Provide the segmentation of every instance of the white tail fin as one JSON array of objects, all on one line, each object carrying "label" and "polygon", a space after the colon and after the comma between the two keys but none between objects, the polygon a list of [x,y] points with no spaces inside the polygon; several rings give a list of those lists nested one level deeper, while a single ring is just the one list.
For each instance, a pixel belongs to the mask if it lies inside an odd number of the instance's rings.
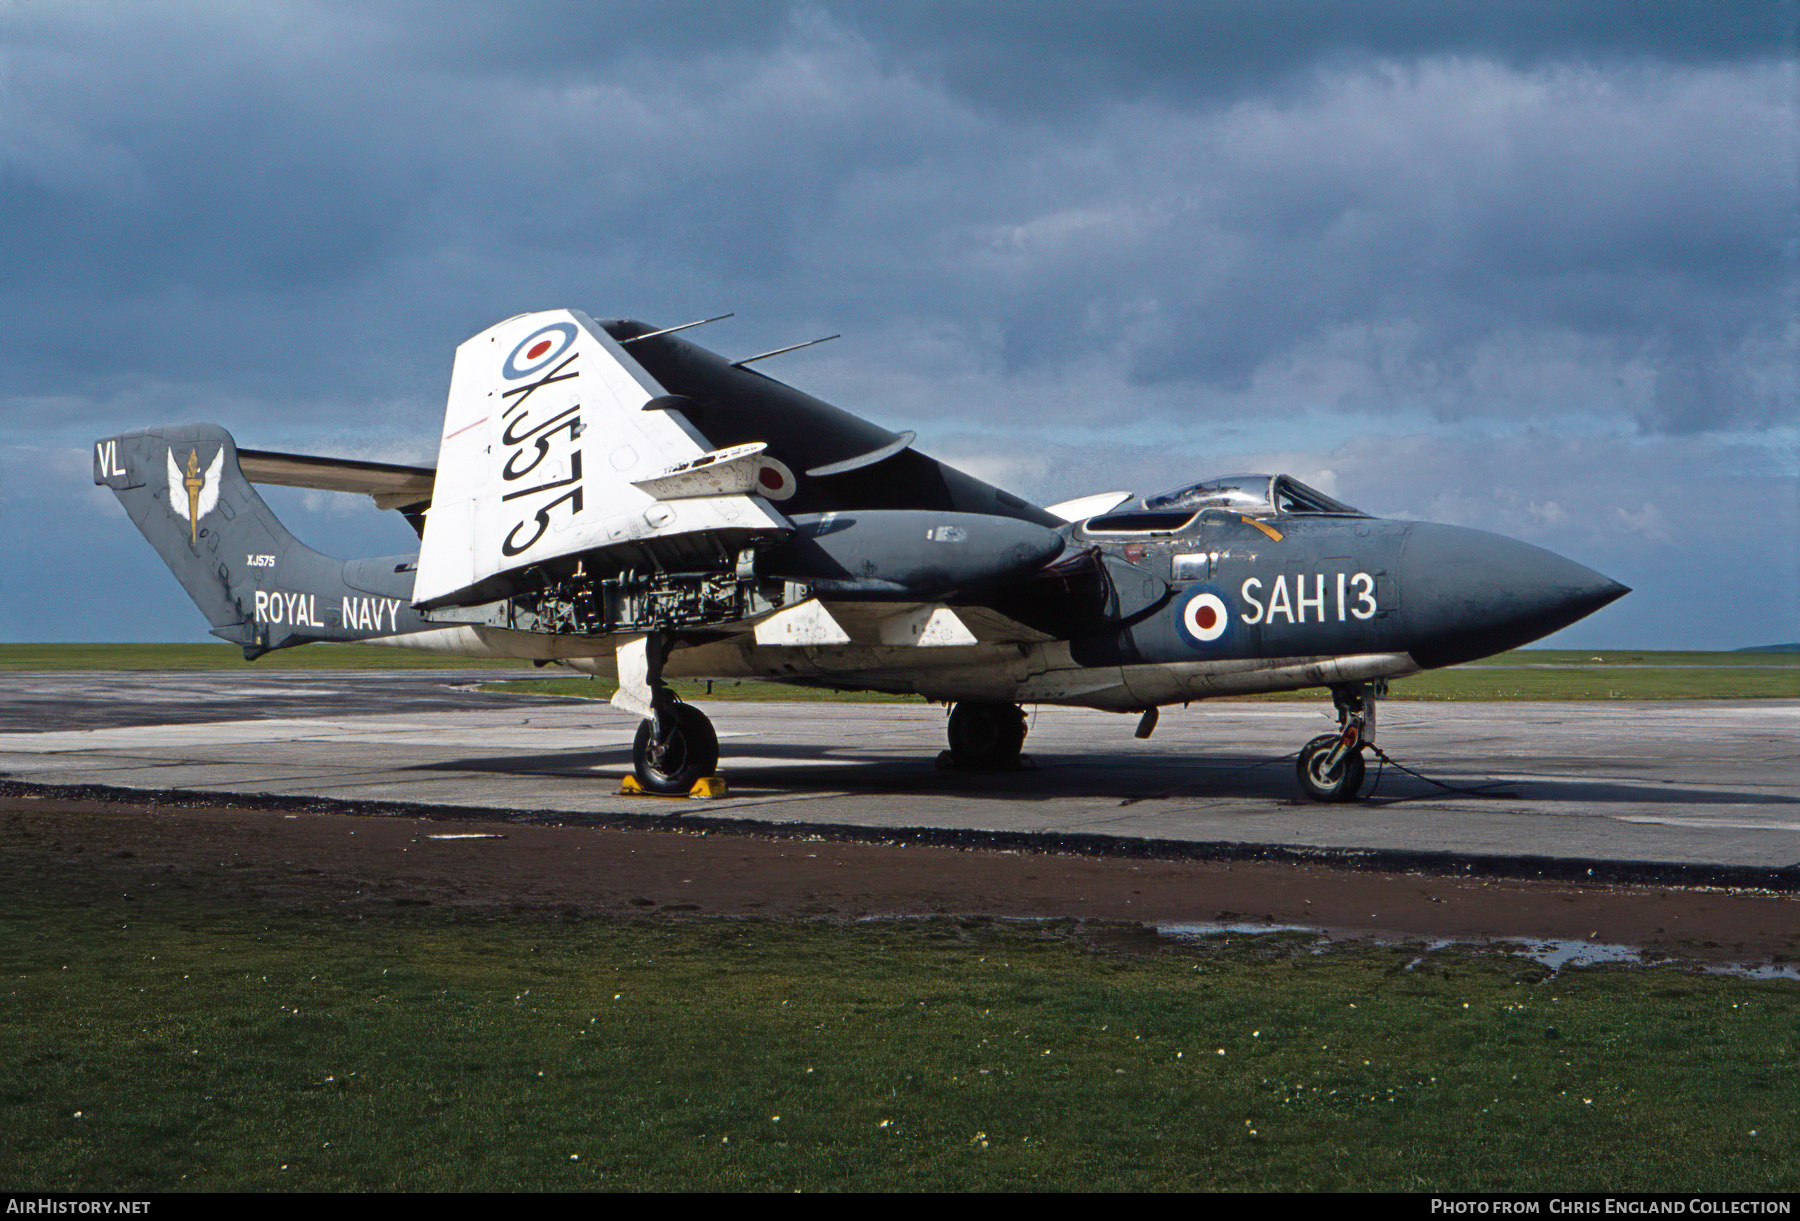
[{"label": "white tail fin", "polygon": [[426,607],[489,601],[513,591],[516,577],[534,566],[580,554],[626,566],[684,550],[668,544],[708,535],[707,553],[728,556],[737,548],[792,528],[759,496],[741,493],[661,499],[639,486],[706,455],[712,446],[676,413],[642,408],[666,392],[609,336],[580,311],[559,310],[521,315],[497,324],[457,348],[433,497],[423,538],[415,598]]}]

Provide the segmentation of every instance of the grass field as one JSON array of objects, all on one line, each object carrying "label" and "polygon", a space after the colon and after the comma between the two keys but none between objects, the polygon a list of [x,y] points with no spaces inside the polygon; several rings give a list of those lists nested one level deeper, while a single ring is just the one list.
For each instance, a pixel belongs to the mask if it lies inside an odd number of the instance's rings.
[{"label": "grass field", "polygon": [[[1481,665],[1432,671],[1392,682],[1389,698],[1400,700],[1531,700],[1800,698],[1800,664],[1768,663],[1761,667],[1721,661],[1684,659],[1734,658],[1740,654],[1633,654],[1637,660],[1587,664],[1536,661],[1529,652],[1515,652]],[[683,698],[882,701],[916,698],[852,692],[839,693],[760,682],[679,682],[671,684]],[[610,681],[584,678],[529,678],[497,680],[483,689],[585,698],[608,698],[614,687]],[[1322,688],[1233,698],[1314,702],[1326,697]],[[1666,656],[1685,660],[1664,662]]]},{"label": "grass field", "polygon": [[45,670],[298,670],[489,669],[532,672],[531,662],[451,657],[396,648],[350,644],[321,643],[270,652],[254,662],[246,662],[239,647],[226,644],[0,643],[0,671]]},{"label": "grass field", "polygon": [[[1543,650],[1516,650],[1474,665],[1423,673],[1391,683],[1390,698],[1405,700],[1523,700],[1800,698],[1800,653],[1627,652],[1610,654]],[[674,683],[683,698],[807,699],[877,701],[907,698],[869,693],[838,693],[756,682]],[[539,677],[496,681],[486,689],[588,698],[608,698],[614,687],[608,680],[582,678]],[[1316,689],[1242,699],[1317,701],[1324,693]]]},{"label": "grass field", "polygon": [[308,911],[241,899],[228,872],[177,877],[113,861],[103,883],[70,867],[10,859],[0,869],[9,901],[0,915],[0,1183],[19,1190],[914,1190],[1053,1189],[1790,1191],[1800,1187],[1800,986],[1658,969],[1549,971],[1525,959],[1462,948],[1343,946],[1321,954],[1291,933],[1174,944],[1107,927],[947,919],[858,925],[470,912],[322,898]]},{"label": "grass field", "polygon": [[1689,652],[1516,650],[1471,665],[1431,671],[1393,682],[1392,698],[1421,700],[1562,699],[1800,698],[1800,653]]},{"label": "grass field", "polygon": [[[1392,683],[1391,697],[1402,700],[1769,698],[1800,698],[1800,653],[1517,650],[1468,666],[1424,673]],[[520,676],[497,678],[493,690],[604,699],[614,690],[610,681],[554,676],[568,671],[537,668],[526,662],[449,657],[372,646],[320,644],[275,652],[248,664],[236,647],[223,644],[0,644],[0,670],[225,670],[490,669]],[[832,691],[750,681],[672,683],[683,698],[884,701],[915,698],[868,693]],[[1311,691],[1246,698],[1316,700],[1322,693]]]}]

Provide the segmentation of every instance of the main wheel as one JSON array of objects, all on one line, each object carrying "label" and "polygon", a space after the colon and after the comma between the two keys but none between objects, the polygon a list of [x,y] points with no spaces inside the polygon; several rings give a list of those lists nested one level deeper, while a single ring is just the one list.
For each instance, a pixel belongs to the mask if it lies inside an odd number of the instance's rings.
[{"label": "main wheel", "polygon": [[650,793],[686,795],[697,780],[713,774],[717,767],[719,751],[716,733],[708,718],[696,708],[685,704],[676,704],[674,728],[664,742],[655,742],[655,722],[647,720],[640,723],[633,749],[635,775],[641,787]]},{"label": "main wheel", "polygon": [[1325,766],[1327,758],[1338,742],[1341,735],[1329,734],[1312,739],[1300,752],[1296,770],[1301,789],[1309,799],[1321,802],[1349,802],[1357,799],[1366,774],[1366,765],[1360,746],[1343,754],[1334,769],[1328,771]]},{"label": "main wheel", "polygon": [[1026,719],[1022,709],[1013,703],[964,702],[955,704],[949,717],[948,734],[953,762],[957,767],[981,769],[1004,769],[1017,767],[1026,731]]}]

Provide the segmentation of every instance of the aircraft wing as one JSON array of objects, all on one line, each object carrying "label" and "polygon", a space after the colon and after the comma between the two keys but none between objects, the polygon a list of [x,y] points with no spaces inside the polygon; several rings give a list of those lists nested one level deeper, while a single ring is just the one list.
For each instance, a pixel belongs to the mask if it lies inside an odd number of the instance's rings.
[{"label": "aircraft wing", "polygon": [[667,392],[612,336],[579,311],[554,310],[509,318],[459,346],[454,364],[432,501],[424,530],[414,599],[423,608],[484,603],[522,589],[529,569],[584,564],[623,570],[728,566],[738,550],[791,532],[791,523],[752,491],[762,472],[760,445],[740,444],[717,449],[679,413],[657,408]]},{"label": "aircraft wing", "polygon": [[730,447],[753,443],[764,445],[759,493],[788,517],[854,510],[938,511],[1011,518],[1051,529],[1064,524],[1057,516],[912,448],[912,432],[893,432],[733,361],[641,322],[613,319],[599,324],[669,396],[656,404],[659,411],[682,422],[711,447]]}]

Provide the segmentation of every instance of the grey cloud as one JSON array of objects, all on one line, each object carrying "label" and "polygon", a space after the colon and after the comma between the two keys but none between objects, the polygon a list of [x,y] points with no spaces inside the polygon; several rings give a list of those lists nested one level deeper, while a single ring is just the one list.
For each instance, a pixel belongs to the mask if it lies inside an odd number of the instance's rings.
[{"label": "grey cloud", "polygon": [[1479,0],[1281,0],[1135,0],[1128,4],[1099,4],[1089,0],[910,0],[814,0],[791,4],[722,5],[713,0],[521,0],[506,4],[445,4],[432,0],[359,0],[283,6],[301,15],[286,23],[290,30],[339,25],[365,14],[363,38],[396,60],[437,70],[543,78],[579,75],[598,64],[767,52],[782,42],[791,26],[824,19],[859,33],[920,73],[1002,104],[1076,95],[1084,100],[1158,87],[1182,90],[1260,87],[1301,67],[1336,57],[1475,54],[1527,66],[1547,60],[1712,62],[1784,55],[1793,45],[1794,11],[1778,0],[1722,6],[1705,0],[1514,0],[1502,4]]},{"label": "grey cloud", "polygon": [[[7,147],[6,208],[23,233],[0,257],[10,390],[38,394],[70,368],[183,381],[198,367],[248,393],[319,398],[316,383],[393,397],[397,380],[495,316],[556,299],[612,313],[747,304],[797,330],[937,314],[1013,375],[1098,356],[1120,362],[1140,389],[1172,383],[1226,412],[1313,352],[1350,330],[1410,336],[1404,352],[1389,343],[1359,409],[1401,392],[1448,418],[1487,411],[1469,384],[1483,358],[1518,332],[1609,351],[1616,384],[1647,361],[1662,386],[1645,401],[1611,398],[1646,428],[1679,431],[1766,421],[1781,408],[1747,390],[1782,380],[1744,361],[1777,351],[1794,234],[1792,159],[1791,65],[1721,52],[1697,66],[1560,61],[1522,69],[1504,60],[1442,54],[1405,61],[1319,57],[1312,36],[1255,29],[1308,64],[1285,90],[1227,99],[1113,94],[1056,123],[972,104],[919,65],[926,34],[862,10],[806,9],[673,47],[675,23],[633,7],[575,22],[565,8],[455,9],[435,23],[414,7],[310,5],[227,15],[175,9],[127,19],[110,42],[78,23],[20,47],[9,84],[26,117]],[[1055,38],[1065,56],[1132,55],[1152,26],[1122,17],[1112,39],[1075,39],[1086,10],[1052,7],[1024,40]],[[1468,30],[1417,45],[1488,46]],[[1249,30],[1249,9],[1223,5],[1218,20]],[[945,47],[976,18],[946,19]],[[1411,8],[1373,9],[1370,29]],[[1012,28],[988,13],[987,37]]]},{"label": "grey cloud", "polygon": [[[1478,62],[1444,61],[1409,71],[1380,69],[1324,80],[1307,99],[1279,105],[1244,103],[1222,114],[1166,115],[1104,134],[1120,173],[1099,183],[1070,182],[1064,212],[1018,228],[1037,244],[1018,260],[1028,282],[1013,304],[1053,302],[1062,326],[1031,327],[1042,311],[1017,309],[1015,327],[1045,344],[1080,332],[1082,318],[1103,318],[1107,333],[1132,336],[1133,369],[1141,382],[1188,378],[1227,392],[1245,390],[1257,371],[1345,325],[1404,326],[1414,333],[1411,373],[1439,372],[1435,407],[1451,414],[1480,413],[1481,403],[1457,398],[1456,382],[1481,348],[1512,330],[1539,330],[1610,343],[1620,363],[1666,356],[1673,369],[1722,361],[1781,321],[1793,274],[1780,252],[1793,233],[1791,200],[1772,137],[1794,126],[1783,99],[1783,73],[1771,68],[1700,81],[1673,71],[1621,80],[1584,72],[1532,77]],[[1724,396],[1712,421],[1664,412],[1643,416],[1644,424],[1686,430],[1758,414],[1738,397]],[[1559,132],[1574,128],[1588,134],[1563,152]],[[1089,232],[1061,222],[1085,211]]]},{"label": "grey cloud", "polygon": [[1722,6],[1699,0],[1660,3],[1631,0],[1488,2],[1481,0],[1378,0],[1349,4],[1334,0],[1212,0],[1136,0],[1128,4],[1096,4],[1086,0],[1006,0],[977,4],[951,2],[894,4],[879,0],[831,3],[828,10],[919,72],[983,107],[1003,113],[1066,118],[1098,103],[1153,99],[1180,105],[1300,90],[1320,65],[1447,56],[1481,58],[1527,71],[1555,63],[1615,65],[1646,61],[1694,65],[1786,58],[1795,46],[1795,9],[1780,2]]}]

